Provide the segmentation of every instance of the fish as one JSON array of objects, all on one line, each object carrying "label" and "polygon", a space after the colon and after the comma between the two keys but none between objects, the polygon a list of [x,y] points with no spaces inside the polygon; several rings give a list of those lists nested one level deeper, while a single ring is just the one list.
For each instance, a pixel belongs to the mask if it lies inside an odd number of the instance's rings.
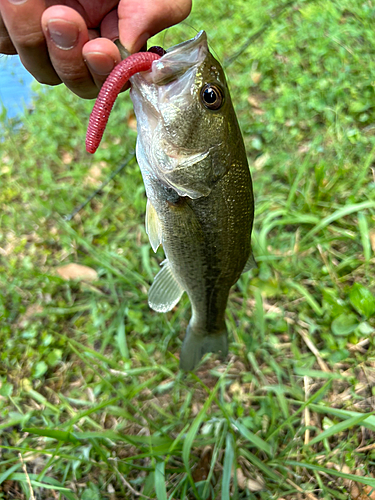
[{"label": "fish", "polygon": [[242,273],[256,266],[251,247],[251,234],[254,216],[254,201],[252,183],[245,147],[222,66],[209,51],[206,32],[200,31],[195,37],[173,47],[152,63],[150,71],[137,73],[130,78],[131,86],[130,94],[137,122],[136,156],[142,175],[147,196],[146,229],[154,253],[161,244],[166,257],[148,292],[148,305],[155,311],[164,313],[173,309],[185,291],[191,303],[192,313],[181,348],[180,368],[185,371],[193,371],[205,353],[214,352],[225,358],[228,353],[228,332],[225,320],[225,314],[230,290]]}]

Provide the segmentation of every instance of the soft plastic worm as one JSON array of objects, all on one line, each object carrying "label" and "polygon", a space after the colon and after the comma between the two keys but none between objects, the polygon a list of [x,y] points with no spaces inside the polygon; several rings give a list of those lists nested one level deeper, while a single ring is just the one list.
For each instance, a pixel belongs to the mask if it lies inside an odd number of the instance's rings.
[{"label": "soft plastic worm", "polygon": [[[153,47],[150,51],[136,53],[129,56],[118,64],[112,71],[101,88],[90,117],[86,138],[86,150],[90,153],[94,154],[100,143],[113,106],[116,99],[122,88],[133,75],[137,73],[150,70],[153,62],[161,57],[162,53],[159,50],[160,48]],[[156,48],[159,53],[156,53]]]}]

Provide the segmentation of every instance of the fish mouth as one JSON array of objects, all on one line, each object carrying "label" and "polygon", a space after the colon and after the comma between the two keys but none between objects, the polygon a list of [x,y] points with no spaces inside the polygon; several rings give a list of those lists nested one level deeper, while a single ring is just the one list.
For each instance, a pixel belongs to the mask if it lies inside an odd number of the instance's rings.
[{"label": "fish mouth", "polygon": [[[153,62],[151,70],[145,73],[138,73],[130,79],[132,87],[137,87],[141,90],[144,85],[153,85],[161,87],[187,74],[195,73],[194,69],[204,62],[208,52],[208,45],[206,32],[202,30],[193,38],[176,45],[167,50],[165,54],[159,59]],[[150,98],[150,91],[142,92],[147,100]]]},{"label": "fish mouth", "polygon": [[207,34],[201,30],[195,37],[172,47],[159,59],[153,63],[150,71],[136,74],[130,78],[131,88],[130,93],[137,116],[137,122],[141,122],[143,131],[148,127],[150,132],[154,131],[158,122],[163,124],[163,117],[165,113],[169,115],[175,112],[181,112],[193,99],[192,91],[198,68],[204,61],[208,53]]},{"label": "fish mouth", "polygon": [[208,51],[206,31],[200,31],[194,38],[183,42],[167,50],[166,54],[152,64],[151,77],[154,84],[159,85],[164,85],[184,74],[190,69],[199,65],[203,62],[206,57]]}]

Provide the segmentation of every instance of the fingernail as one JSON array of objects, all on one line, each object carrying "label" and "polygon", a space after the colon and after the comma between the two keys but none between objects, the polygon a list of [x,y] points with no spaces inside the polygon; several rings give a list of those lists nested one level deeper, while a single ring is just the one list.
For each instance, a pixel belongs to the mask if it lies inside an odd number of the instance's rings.
[{"label": "fingernail", "polygon": [[145,47],[145,50],[147,50],[147,42],[150,37],[150,35],[147,31],[146,33],[143,33],[138,39],[136,44],[139,50],[144,47]]},{"label": "fingernail", "polygon": [[130,53],[133,53],[137,52],[141,50],[143,46],[147,46],[147,42],[150,37],[150,34],[146,32],[146,33],[141,34],[136,40],[131,42],[126,40],[125,39],[123,44]]},{"label": "fingernail", "polygon": [[120,53],[121,59],[123,59],[127,58],[130,54],[130,53],[122,44],[119,39],[115,39],[114,42],[117,47],[118,48]]},{"label": "fingernail", "polygon": [[16,5],[18,5],[26,3],[27,0],[8,0],[9,2],[10,3]]},{"label": "fingernail", "polygon": [[108,75],[112,70],[115,64],[112,58],[103,53],[97,52],[90,52],[86,54],[85,61],[91,72],[100,75]]},{"label": "fingernail", "polygon": [[79,33],[78,27],[75,23],[59,19],[48,21],[47,26],[50,38],[54,43],[57,47],[63,50],[68,50],[73,48],[76,44],[78,39]]}]

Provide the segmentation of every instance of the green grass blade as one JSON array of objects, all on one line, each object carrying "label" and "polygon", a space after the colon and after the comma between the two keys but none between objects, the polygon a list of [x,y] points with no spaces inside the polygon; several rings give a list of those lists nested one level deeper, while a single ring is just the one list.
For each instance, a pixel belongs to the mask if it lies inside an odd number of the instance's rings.
[{"label": "green grass blade", "polygon": [[358,176],[352,192],[352,195],[357,193],[363,185],[367,176],[368,176],[370,167],[373,162],[375,155],[375,144],[372,149],[366,158],[365,162],[363,164],[360,172]]},{"label": "green grass blade", "polygon": [[214,449],[212,454],[209,472],[206,478],[202,494],[202,498],[207,499],[209,494],[209,490],[214,472],[215,467],[218,461],[218,457],[221,452],[223,448],[224,442],[228,433],[228,424],[224,419],[221,426],[222,430],[219,438],[219,432],[215,433],[215,442]]},{"label": "green grass blade", "polygon": [[16,463],[16,464],[12,466],[1,474],[0,475],[0,485],[12,474],[20,468],[22,467],[22,464],[20,463]]},{"label": "green grass blade", "polygon": [[371,255],[371,243],[370,239],[369,228],[367,220],[366,215],[362,213],[358,213],[358,224],[364,256],[366,262],[370,261]]},{"label": "green grass blade", "polygon": [[255,307],[254,314],[256,318],[256,323],[257,327],[259,330],[260,334],[260,338],[263,340],[265,336],[266,330],[266,324],[264,312],[263,301],[261,292],[258,288],[254,288],[253,291],[255,299]]},{"label": "green grass blade", "polygon": [[328,428],[321,433],[317,436],[312,439],[307,446],[310,446],[322,440],[332,436],[358,425],[373,414],[363,414],[358,416],[352,417],[344,421],[334,425]]},{"label": "green grass blade", "polygon": [[109,400],[94,406],[94,407],[88,409],[78,413],[69,420],[63,423],[62,426],[65,427],[69,427],[73,426],[76,422],[85,417],[97,412],[97,411],[111,405],[115,404],[119,399],[119,397],[116,397]]},{"label": "green grass blade", "polygon": [[297,414],[303,411],[305,407],[309,406],[312,402],[318,400],[322,398],[331,385],[332,381],[329,380],[305,402],[298,402],[302,405],[295,413],[288,418],[283,421],[275,430],[271,432],[271,434],[267,436],[267,440],[270,440],[274,436],[278,434],[283,427],[290,424],[292,420],[296,417]]},{"label": "green grass blade", "polygon": [[14,417],[0,424],[0,431],[8,427],[11,428],[16,426],[19,425],[23,426],[23,423],[28,421],[32,415],[29,411],[29,413],[20,416]]},{"label": "green grass blade", "polygon": [[[41,454],[53,457],[61,458],[66,460],[70,462],[76,460],[77,457],[73,454],[61,453],[56,453],[56,449],[50,451],[47,449],[36,449],[28,447],[5,446],[0,444],[0,449],[6,449],[6,450],[22,452],[22,453],[29,452],[35,454]],[[80,457],[80,460],[85,463],[93,463],[91,459],[87,459],[84,457]],[[100,467],[103,464],[99,464]]]},{"label": "green grass blade", "polygon": [[[337,416],[341,418],[346,418],[346,419],[363,415],[363,414],[357,412],[335,408],[332,408],[328,406],[316,404],[309,404],[309,408],[313,411],[315,411],[319,413],[332,415]],[[375,431],[375,418],[374,414],[366,417],[367,418],[362,421],[362,425],[370,430]],[[302,404],[299,401],[298,404]],[[294,402],[297,403],[297,401]]]},{"label": "green grass blade", "polygon": [[298,169],[297,174],[291,187],[290,188],[288,197],[286,203],[286,209],[289,210],[294,200],[295,196],[299,183],[306,172],[310,164],[311,159],[311,155],[309,154],[308,154],[302,164]]},{"label": "green grass blade", "polygon": [[230,487],[231,475],[232,467],[234,459],[234,443],[233,436],[229,431],[226,436],[226,443],[224,459],[223,468],[222,485],[221,496],[222,500],[230,500]]},{"label": "green grass blade", "polygon": [[335,372],[325,372],[318,370],[304,368],[298,367],[294,367],[294,372],[296,375],[303,376],[307,376],[312,378],[327,379],[339,379],[343,380],[347,377],[345,377],[339,373]]},{"label": "green grass blade", "polygon": [[352,474],[343,473],[334,469],[329,469],[318,465],[301,462],[294,461],[290,460],[286,460],[285,464],[297,467],[303,467],[307,469],[325,473],[330,475],[351,481],[357,482],[368,486],[375,487],[375,478],[368,478],[361,476],[359,476]]},{"label": "green grass blade", "polygon": [[260,450],[264,452],[271,457],[273,455],[271,446],[258,436],[245,427],[243,424],[238,421],[231,419],[233,424],[238,430],[243,437],[248,441],[254,445]]},{"label": "green grass blade", "polygon": [[252,453],[247,450],[248,449],[241,448],[239,454],[244,456],[245,457],[256,467],[261,471],[268,477],[273,480],[279,482],[280,480],[280,476],[261,460]]},{"label": "green grass blade", "polygon": [[117,363],[109,357],[102,354],[70,337],[61,333],[54,331],[53,334],[65,340],[70,344],[77,348],[81,351],[86,353],[104,363],[117,369],[122,369],[121,365]]},{"label": "green grass blade", "polygon": [[301,244],[307,240],[333,222],[349,215],[356,212],[367,209],[371,208],[375,208],[375,201],[370,201],[360,203],[347,205],[337,210],[333,213],[323,219],[301,239]]},{"label": "green grass blade", "polygon": [[116,338],[119,350],[121,354],[123,360],[125,360],[129,359],[129,352],[127,344],[125,326],[125,318],[123,315],[119,315],[117,333]]},{"label": "green grass blade", "polygon": [[104,430],[100,432],[94,431],[82,432],[74,434],[76,438],[81,440],[94,439],[109,439],[115,442],[124,441],[136,446],[157,447],[165,447],[166,451],[170,448],[172,441],[169,437],[154,435],[147,436],[139,435],[134,435],[119,433],[115,431],[109,430]]},{"label": "green grass blade", "polygon": [[52,438],[64,442],[69,442],[75,444],[80,444],[80,442],[73,434],[69,432],[49,429],[31,428],[24,428],[22,431],[37,435]]},{"label": "green grass blade", "polygon": [[306,300],[311,307],[315,312],[317,315],[322,316],[323,314],[323,310],[314,298],[306,288],[300,284],[291,280],[287,280],[287,285],[293,288],[299,292]]},{"label": "green grass blade", "polygon": [[[63,486],[58,481],[53,478],[49,477],[45,477],[43,483],[35,479],[38,475],[30,473],[28,475],[30,479],[31,484],[35,487],[39,487],[47,489],[60,491],[69,498],[69,494],[71,495],[70,498],[76,498],[73,493],[70,489]],[[26,474],[22,473],[13,473],[9,478],[9,480],[27,482]]]},{"label": "green grass blade", "polygon": [[160,461],[156,463],[154,477],[154,481],[156,495],[158,500],[167,500],[166,484],[165,473],[165,463]]},{"label": "green grass blade", "polygon": [[211,405],[221,384],[221,377],[211,392],[204,405],[195,418],[188,432],[184,441],[182,453],[183,462],[190,481],[192,485],[195,495],[199,497],[198,493],[196,490],[195,484],[192,477],[189,463],[190,453],[194,440],[198,432],[200,426],[203,420],[207,413],[208,409]]},{"label": "green grass blade", "polygon": [[55,413],[60,415],[60,410],[50,403],[49,402],[44,396],[37,391],[33,389],[27,389],[27,391],[28,395],[36,401],[43,405],[44,405]]}]

